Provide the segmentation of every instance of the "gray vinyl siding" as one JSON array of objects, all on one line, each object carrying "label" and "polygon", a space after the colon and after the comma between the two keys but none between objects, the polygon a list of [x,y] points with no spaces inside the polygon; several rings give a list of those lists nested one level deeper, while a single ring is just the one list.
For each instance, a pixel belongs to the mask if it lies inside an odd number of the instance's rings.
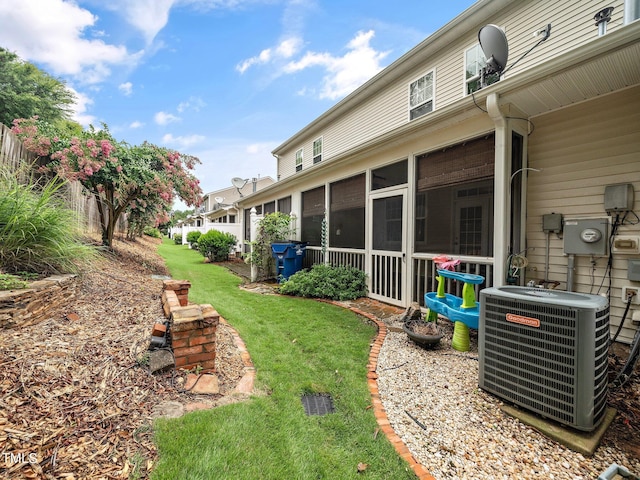
[{"label": "gray vinyl siding", "polygon": [[375,91],[355,107],[346,110],[334,121],[327,126],[306,132],[306,136],[290,143],[286,150],[277,152],[282,157],[277,166],[279,178],[283,179],[295,174],[295,150],[304,147],[303,170],[312,166],[312,141],[323,135],[323,164],[336,156],[392,130],[408,123],[408,86],[411,81],[432,70],[435,74],[434,110],[441,109],[464,97],[465,89],[464,56],[467,49],[477,44],[477,32],[485,23],[493,23],[505,29],[509,43],[509,56],[508,65],[512,65],[540,39],[532,34],[545,27],[548,23],[552,24],[551,37],[506,73],[508,77],[521,74],[541,63],[597,38],[597,29],[593,16],[601,9],[608,6],[614,6],[613,18],[608,27],[609,32],[623,26],[624,0],[605,2],[597,0],[584,1],[566,0],[517,0],[493,17],[481,19],[465,34],[420,62],[411,72],[395,80],[389,85],[376,89],[373,84],[369,90]]},{"label": "gray vinyl siding", "polygon": [[[544,275],[546,240],[542,228],[542,215],[553,212],[563,214],[564,218],[586,218],[607,217],[603,207],[605,185],[631,182],[636,193],[634,211],[640,215],[640,107],[640,87],[634,87],[534,119],[535,130],[529,139],[529,166],[543,171],[528,173],[527,225],[528,257],[527,279],[542,279]],[[593,274],[590,256],[576,256],[575,291],[586,293],[607,293],[608,277],[603,280],[608,258],[598,256]],[[626,286],[640,287],[640,283],[627,280],[627,259],[640,256],[616,253],[613,262],[611,305],[611,318],[614,328],[621,319],[625,305],[621,300],[621,287]],[[558,288],[565,290],[567,275],[567,258],[563,252],[563,240],[557,234],[550,234],[549,279],[562,282]],[[640,226],[636,217],[629,215],[628,220],[636,225],[625,224],[619,228],[618,235],[640,235]],[[636,327],[622,329],[619,340],[630,342]],[[624,325],[631,325],[630,314]]]}]

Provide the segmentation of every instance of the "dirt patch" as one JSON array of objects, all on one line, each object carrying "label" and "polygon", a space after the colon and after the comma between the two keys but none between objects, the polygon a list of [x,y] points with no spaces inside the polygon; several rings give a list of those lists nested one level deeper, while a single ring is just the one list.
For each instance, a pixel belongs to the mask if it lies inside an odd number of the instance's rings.
[{"label": "dirt patch", "polygon": [[16,479],[27,478],[128,478],[135,473],[138,478],[146,478],[158,457],[152,438],[152,424],[157,405],[173,401],[187,411],[228,403],[240,399],[233,392],[243,374],[244,366],[229,326],[222,323],[218,327],[216,360],[220,391],[219,395],[199,395],[183,391],[185,374],[173,371],[153,375],[149,373],[147,349],[153,322],[164,319],[161,307],[162,280],[158,277],[168,273],[155,248],[159,241],[145,237],[133,242],[115,240],[113,253],[109,253],[93,270],[81,276],[77,297],[72,306],[54,311],[38,325],[0,331],[0,453],[0,477]]}]

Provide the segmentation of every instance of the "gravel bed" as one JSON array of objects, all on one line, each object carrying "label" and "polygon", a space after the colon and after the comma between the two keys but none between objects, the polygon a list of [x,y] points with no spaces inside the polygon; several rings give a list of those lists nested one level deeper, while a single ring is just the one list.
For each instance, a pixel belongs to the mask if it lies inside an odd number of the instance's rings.
[{"label": "gravel bed", "polygon": [[[472,330],[470,351],[462,353],[451,348],[452,326],[446,319],[439,321],[445,335],[438,346],[430,349],[418,346],[397,328],[391,328],[388,332],[378,358],[377,368],[379,393],[391,425],[415,457],[437,479],[524,479],[533,478],[556,479],[595,479],[613,463],[624,466],[637,475],[640,471],[640,458],[628,458],[624,453],[603,444],[597,449],[593,457],[585,457],[551,440],[500,410],[501,400],[478,388],[478,370],[477,337]],[[401,328],[402,324],[396,321],[390,326]]]}]

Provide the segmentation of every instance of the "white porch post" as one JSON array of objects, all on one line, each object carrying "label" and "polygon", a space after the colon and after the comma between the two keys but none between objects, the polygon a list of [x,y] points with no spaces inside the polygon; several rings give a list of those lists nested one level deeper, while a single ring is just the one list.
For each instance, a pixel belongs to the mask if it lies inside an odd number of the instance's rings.
[{"label": "white porch post", "polygon": [[[253,206],[250,211],[250,241],[253,242],[256,240],[257,234],[257,223],[258,219],[257,210]],[[251,262],[251,282],[257,281],[258,275],[258,268],[255,262]],[[254,252],[254,244],[251,242],[250,247],[251,254],[255,253]]]},{"label": "white porch post", "polygon": [[486,100],[487,112],[495,125],[495,163],[494,186],[494,265],[493,286],[504,286],[506,276],[505,263],[508,254],[509,224],[509,174],[510,166],[509,157],[510,133],[507,120],[500,110],[499,98],[496,93],[491,93]]}]

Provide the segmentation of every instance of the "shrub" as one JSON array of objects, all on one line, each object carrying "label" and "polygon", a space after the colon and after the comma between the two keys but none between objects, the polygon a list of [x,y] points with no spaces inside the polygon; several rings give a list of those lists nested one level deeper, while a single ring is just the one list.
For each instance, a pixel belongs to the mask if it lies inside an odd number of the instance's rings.
[{"label": "shrub", "polygon": [[202,232],[195,230],[196,231],[191,231],[187,233],[186,239],[189,245],[193,246],[198,243],[199,239],[202,235]]},{"label": "shrub", "polygon": [[174,243],[177,245],[182,245],[182,233],[178,234],[176,232],[173,237]]},{"label": "shrub", "polygon": [[215,230],[210,230],[198,238],[198,250],[202,255],[212,261],[222,261],[227,260],[231,249],[237,242],[237,239],[233,234],[222,232]]},{"label": "shrub", "polygon": [[78,216],[66,205],[63,194],[65,183],[57,178],[39,183],[32,180],[29,184],[19,182],[16,173],[9,173],[8,169],[0,169],[0,258],[0,269],[6,273],[29,272],[41,274],[62,273],[76,273],[87,267],[98,255],[98,250],[82,241],[81,228]]},{"label": "shrub", "polygon": [[144,227],[143,232],[146,235],[155,238],[159,238],[163,237],[159,229],[157,228],[146,226],[148,227]]},{"label": "shrub", "polygon": [[321,264],[316,264],[309,270],[303,270],[292,275],[280,285],[280,293],[297,296],[320,298],[326,298],[336,300],[351,300],[367,295],[367,290],[365,273],[351,266],[332,266]]}]

